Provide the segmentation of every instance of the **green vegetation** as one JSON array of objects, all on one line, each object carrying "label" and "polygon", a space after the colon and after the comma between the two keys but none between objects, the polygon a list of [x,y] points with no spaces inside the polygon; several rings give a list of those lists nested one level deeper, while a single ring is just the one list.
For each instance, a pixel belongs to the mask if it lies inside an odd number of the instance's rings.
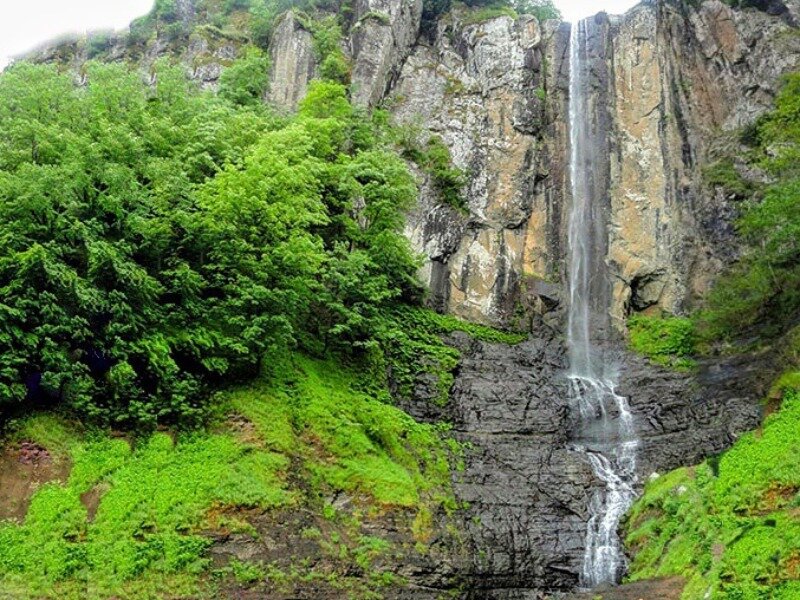
[{"label": "green vegetation", "polygon": [[[201,533],[219,526],[219,515],[241,508],[269,509],[307,504],[314,510],[321,510],[323,498],[336,491],[349,491],[368,506],[407,508],[419,512],[421,524],[439,505],[451,511],[455,506],[450,486],[449,460],[458,456],[458,447],[444,441],[436,428],[419,424],[381,398],[359,391],[359,376],[332,361],[320,361],[293,354],[276,369],[281,375],[224,394],[220,401],[232,418],[221,421],[211,432],[201,431],[171,435],[160,432],[131,440],[111,436],[103,430],[79,431],[76,426],[51,415],[30,416],[16,426],[11,439],[37,442],[59,460],[68,460],[73,465],[67,482],[46,484],[35,493],[24,523],[0,523],[0,587],[20,598],[156,598],[165,585],[176,593],[201,595],[209,591],[206,573],[210,564],[205,552],[212,541]],[[351,560],[366,565],[391,546],[384,539],[363,537],[353,546]],[[246,585],[262,579],[270,572],[255,564],[233,562],[228,569],[236,580]],[[94,489],[97,497],[96,514],[89,518],[85,498]],[[226,523],[224,527],[253,532],[246,520]],[[294,482],[289,484],[290,463]]]},{"label": "green vegetation", "polygon": [[[283,505],[293,500],[283,483],[283,473],[289,464],[285,457],[266,450],[246,447],[227,435],[181,434],[174,444],[171,437],[161,432],[137,441],[132,451],[130,441],[97,433],[82,436],[50,418],[46,426],[60,428],[59,437],[66,438],[72,471],[66,484],[48,483],[36,492],[23,525],[0,524],[0,580],[5,591],[13,590],[16,598],[64,597],[71,598],[100,597],[124,594],[134,597],[140,591],[174,576],[179,587],[192,589],[190,574],[198,574],[209,564],[203,553],[212,541],[198,534],[206,512],[213,504],[268,508]],[[91,523],[81,497],[95,488],[103,494]],[[16,435],[29,440],[39,423],[35,416]]]},{"label": "green vegetation", "polygon": [[453,371],[457,365],[460,355],[457,349],[444,343],[441,335],[459,331],[466,333],[476,339],[489,342],[516,344],[522,342],[527,337],[523,334],[504,332],[491,328],[466,322],[448,315],[441,315],[432,311],[407,307],[399,307],[386,313],[376,335],[381,352],[373,354],[374,365],[373,371],[380,372],[389,371],[392,383],[398,395],[405,398],[410,398],[415,385],[422,376],[434,379],[435,394],[432,400],[439,405],[446,404],[454,379]]},{"label": "green vegetation", "polygon": [[694,324],[691,319],[665,315],[659,316],[651,316],[638,314],[630,317],[628,321],[629,341],[631,349],[642,354],[658,364],[679,369],[691,369],[694,365],[694,361],[690,358],[696,351],[696,344]]},{"label": "green vegetation", "polygon": [[[426,495],[435,494],[438,501],[453,509],[452,499],[446,495],[449,488],[449,456],[437,430],[431,426],[419,424],[406,414],[388,403],[388,392],[374,394],[360,391],[364,387],[356,372],[344,370],[333,362],[316,360],[295,356],[291,361],[275,367],[275,375],[268,388],[259,385],[231,392],[231,407],[254,424],[259,436],[269,448],[278,452],[302,456],[311,479],[317,487],[346,491],[370,497],[376,502],[388,506],[419,507]],[[326,456],[336,457],[335,461],[324,460]]]},{"label": "green vegetation", "polygon": [[330,16],[316,21],[310,21],[314,39],[314,49],[320,64],[320,72],[323,78],[342,83],[349,83],[350,77],[350,65],[342,50],[342,30],[337,17]]},{"label": "green vegetation", "polygon": [[489,20],[503,16],[507,16],[513,19],[517,19],[518,15],[511,5],[499,3],[477,7],[466,14],[463,22],[465,26],[481,23]]},{"label": "green vegetation", "polygon": [[758,120],[742,138],[752,145],[750,160],[776,181],[754,196],[754,186],[743,181],[730,161],[720,161],[706,172],[712,184],[719,185],[738,197],[753,197],[746,204],[738,225],[739,231],[748,244],[748,250],[738,266],[718,282],[710,296],[707,309],[698,316],[698,332],[706,341],[731,340],[755,327],[766,336],[780,333],[800,309],[800,166],[800,73],[786,77],[785,84],[777,98],[775,109]]},{"label": "green vegetation", "polygon": [[463,192],[467,179],[464,172],[453,165],[449,149],[439,136],[431,136],[424,145],[420,144],[415,136],[406,136],[402,142],[405,156],[417,164],[424,172],[430,176],[442,200],[447,204],[461,211],[466,211]]},{"label": "green vegetation", "polygon": [[703,170],[704,179],[707,185],[722,188],[726,194],[737,199],[749,199],[757,192],[757,186],[751,182],[743,178],[738,172],[733,161],[729,159],[722,159],[710,165]]},{"label": "green vegetation", "polygon": [[527,14],[534,15],[539,21],[552,20],[560,20],[562,16],[558,8],[552,0],[512,0],[512,6],[518,14]]},{"label": "green vegetation", "polygon": [[51,402],[66,405],[93,419],[150,427],[159,422],[199,423],[207,414],[211,389],[223,382],[256,375],[263,359],[280,355],[298,345],[312,352],[358,352],[370,342],[380,314],[401,300],[416,301],[421,291],[415,277],[418,263],[402,233],[403,213],[415,199],[416,187],[403,161],[391,151],[384,127],[352,109],[339,83],[314,82],[293,121],[278,121],[257,101],[264,82],[249,78],[266,59],[254,49],[223,78],[221,98],[198,92],[177,69],[160,66],[155,89],[121,66],[90,65],[88,90],[76,90],[68,77],[47,66],[18,65],[0,77],[0,124],[6,139],[0,150],[0,286],[0,410]]},{"label": "green vegetation", "polygon": [[423,5],[423,28],[430,30],[438,17],[460,5],[473,9],[467,16],[466,24],[478,23],[493,18],[501,16],[509,16],[515,19],[518,14],[530,14],[536,16],[541,21],[552,19],[561,19],[561,14],[553,0],[464,0],[460,2],[452,0],[424,0]]},{"label": "green vegetation", "polygon": [[268,86],[270,65],[268,56],[260,49],[252,47],[245,50],[242,57],[226,68],[220,76],[219,89],[219,95],[233,104],[243,106],[254,106],[262,102]]},{"label": "green vegetation", "polygon": [[[786,388],[782,409],[766,419],[762,430],[743,436],[731,450],[694,468],[679,469],[649,483],[643,496],[632,509],[626,525],[628,546],[634,554],[629,577],[636,580],[659,576],[680,575],[689,579],[683,595],[683,600],[699,600],[707,597],[735,600],[769,598],[789,600],[800,596],[800,450],[797,434],[800,429],[800,387]],[[793,381],[797,382],[799,373],[793,373]]]}]

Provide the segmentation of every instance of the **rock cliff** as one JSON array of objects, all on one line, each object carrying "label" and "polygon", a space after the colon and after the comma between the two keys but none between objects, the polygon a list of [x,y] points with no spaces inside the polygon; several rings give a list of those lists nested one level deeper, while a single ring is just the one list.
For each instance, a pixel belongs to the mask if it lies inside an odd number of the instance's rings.
[{"label": "rock cliff", "polygon": [[[357,0],[346,20],[342,51],[350,59],[352,99],[363,107],[383,106],[421,142],[437,135],[450,150],[454,164],[469,175],[462,191],[467,211],[458,211],[442,201],[429,177],[419,172],[420,202],[408,221],[407,235],[426,260],[420,276],[430,287],[432,306],[469,319],[496,324],[507,324],[554,310],[563,298],[568,190],[565,160],[568,142],[566,117],[569,25],[553,21],[541,23],[529,15],[485,17],[465,7],[456,8],[423,29],[421,0]],[[601,178],[607,226],[606,260],[613,276],[611,315],[620,332],[628,313],[656,308],[679,313],[694,307],[723,267],[738,257],[732,222],[739,210],[735,199],[704,183],[703,170],[723,150],[735,145],[735,131],[749,124],[770,106],[783,74],[800,68],[799,4],[796,0],[753,2],[745,9],[734,9],[719,0],[690,3],[680,0],[648,0],[621,16],[599,15],[593,19],[591,49],[598,59],[593,90],[597,124],[608,160]],[[108,41],[101,57],[106,60],[134,59],[146,69],[162,56],[178,56],[193,77],[213,89],[222,70],[239,55],[243,40],[228,30],[195,26],[184,44],[163,30],[144,43],[131,36]],[[267,100],[280,110],[293,111],[319,68],[312,31],[291,11],[278,20],[269,48],[272,65]],[[35,58],[65,62],[79,74],[99,44],[72,42],[44,47]],[[186,28],[199,18],[192,2],[181,2],[178,22]]]},{"label": "rock cliff", "polygon": [[[474,320],[503,325],[555,309],[563,297],[566,205],[569,197],[565,160],[568,145],[566,116],[569,24],[538,22],[530,16],[502,16],[476,22],[472,12],[458,8],[440,19],[431,33],[420,33],[420,2],[356,3],[356,20],[345,45],[353,64],[353,98],[362,106],[386,105],[396,122],[412,129],[421,140],[438,135],[450,150],[454,164],[469,173],[463,193],[467,210],[462,212],[441,201],[431,180],[420,172],[420,203],[409,219],[407,234],[426,259],[421,275],[430,288],[432,306]],[[643,3],[622,16],[597,15],[592,23],[591,50],[597,58],[593,89],[597,125],[608,160],[602,182],[608,236],[606,260],[613,276],[611,315],[620,332],[628,313],[656,308],[679,314],[696,305],[722,268],[737,258],[737,246],[732,223],[738,213],[737,201],[705,183],[702,172],[722,149],[734,143],[735,132],[769,108],[783,74],[800,68],[800,38],[796,31],[797,2],[771,2],[760,8],[734,9],[718,0],[707,0],[694,7],[676,0]],[[286,18],[273,39],[273,102],[291,110],[315,69],[309,34]]]},{"label": "rock cliff", "polygon": [[[542,591],[570,591],[578,585],[584,550],[589,503],[596,486],[603,485],[596,481],[585,453],[575,449],[580,428],[568,393],[566,348],[555,330],[540,325],[529,341],[514,347],[477,342],[464,335],[453,335],[448,341],[463,352],[449,406],[443,409],[425,401],[436,394],[421,383],[415,401],[404,408],[419,419],[450,421],[458,437],[468,445],[465,472],[456,475],[456,495],[469,506],[461,517],[467,551],[439,568],[462,583],[469,599],[496,599],[539,598]],[[771,374],[765,358],[750,356],[701,363],[695,376],[654,367],[644,359],[619,351],[613,360],[621,375],[618,392],[628,397],[639,435],[638,468],[640,486],[652,475],[695,462],[728,448],[741,433],[755,428],[762,418],[758,401]]]},{"label": "rock cliff", "polygon": [[794,21],[797,6],[788,4],[774,16],[756,9],[736,10],[717,0],[709,0],[689,9],[684,2],[662,2],[640,5],[621,18],[609,18],[607,39],[613,131],[612,139],[608,262],[615,278],[612,314],[620,325],[626,313],[657,307],[672,312],[683,312],[697,303],[723,267],[736,258],[737,252],[732,222],[739,211],[734,200],[703,182],[703,169],[713,160],[718,146],[731,143],[737,129],[750,123],[771,106],[782,74],[800,69],[800,43]]},{"label": "rock cliff", "polygon": [[[437,591],[456,578],[472,598],[538,598],[542,590],[570,591],[577,585],[582,557],[588,506],[596,482],[584,454],[571,450],[575,428],[563,374],[567,366],[561,331],[564,295],[568,175],[566,167],[569,24],[500,16],[484,20],[462,7],[442,17],[430,31],[421,31],[422,0],[356,0],[342,49],[352,64],[352,97],[362,108],[385,106],[395,121],[423,140],[435,135],[445,142],[455,164],[467,173],[464,212],[443,202],[429,176],[417,170],[421,199],[408,220],[407,235],[426,261],[422,270],[433,307],[472,320],[495,324],[530,323],[532,339],[516,347],[486,344],[455,335],[449,341],[463,352],[447,408],[427,401],[434,394],[421,382],[407,411],[421,419],[451,422],[458,436],[470,444],[465,471],[456,475],[458,497],[469,505],[461,523],[468,552],[408,574],[419,586]],[[631,312],[659,309],[679,314],[693,307],[723,267],[736,260],[738,250],[733,224],[738,201],[704,182],[703,172],[721,150],[737,145],[736,132],[770,107],[783,73],[800,70],[800,0],[765,0],[737,10],[718,0],[645,2],[622,16],[599,15],[591,21],[592,103],[604,168],[594,176],[600,190],[607,234],[605,261],[614,280],[609,311],[619,332]],[[628,397],[642,440],[639,462],[640,479],[723,450],[761,419],[757,402],[767,367],[755,357],[701,364],[698,375],[675,374],[619,352],[620,393]],[[272,67],[268,100],[282,111],[293,111],[318,69],[312,33],[290,12],[278,22],[270,46]],[[210,87],[238,52],[237,40],[207,31],[178,51],[193,77]],[[62,46],[41,51],[40,59],[68,61],[77,71],[88,56],[84,48]],[[137,50],[144,66],[175,49],[158,39]],[[127,51],[119,43],[108,51],[112,60]],[[185,19],[191,20],[191,3],[183,3]]]}]

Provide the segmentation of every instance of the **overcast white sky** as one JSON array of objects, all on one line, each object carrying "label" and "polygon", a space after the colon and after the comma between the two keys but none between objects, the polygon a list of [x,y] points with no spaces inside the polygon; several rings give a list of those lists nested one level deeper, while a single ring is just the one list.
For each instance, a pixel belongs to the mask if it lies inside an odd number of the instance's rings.
[{"label": "overcast white sky", "polygon": [[112,28],[117,29],[127,26],[131,20],[148,12],[155,0],[0,0],[0,69],[13,56],[26,51],[54,37],[71,32],[83,32],[87,30]]},{"label": "overcast white sky", "polygon": [[[148,12],[154,0],[0,0],[0,69],[13,57],[59,35],[72,32],[83,32],[94,29],[123,28],[133,19]],[[567,20],[571,21],[594,14],[602,10],[612,13],[621,13],[636,4],[638,0],[555,0]]]}]

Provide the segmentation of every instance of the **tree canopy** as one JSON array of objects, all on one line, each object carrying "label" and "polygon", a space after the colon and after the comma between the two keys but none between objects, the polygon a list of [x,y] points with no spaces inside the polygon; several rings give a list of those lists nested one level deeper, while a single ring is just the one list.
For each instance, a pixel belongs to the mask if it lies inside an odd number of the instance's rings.
[{"label": "tree canopy", "polygon": [[73,87],[70,77],[49,66],[16,65],[0,78],[0,245],[0,410],[46,402],[65,404],[87,415],[114,422],[149,425],[162,421],[202,419],[215,383],[252,375],[272,357],[298,345],[312,351],[363,346],[369,338],[370,322],[385,304],[420,294],[414,275],[418,263],[402,233],[403,211],[414,201],[416,187],[402,160],[389,150],[381,125],[350,107],[343,85],[328,81],[314,82],[295,119],[278,119],[256,100],[263,89],[246,75],[264,57],[254,50],[230,69],[219,97],[198,91],[179,70],[160,64],[152,88],[124,66],[91,64],[85,89]]}]

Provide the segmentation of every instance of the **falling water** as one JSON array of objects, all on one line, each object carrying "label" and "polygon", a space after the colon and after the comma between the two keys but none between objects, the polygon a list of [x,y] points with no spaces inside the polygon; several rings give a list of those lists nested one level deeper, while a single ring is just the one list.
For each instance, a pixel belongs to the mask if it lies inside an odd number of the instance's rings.
[{"label": "falling water", "polygon": [[581,584],[588,587],[617,582],[626,565],[617,531],[620,520],[634,500],[635,468],[637,443],[633,421],[626,399],[615,392],[615,375],[605,356],[601,343],[607,323],[607,275],[604,262],[605,248],[604,223],[594,178],[603,157],[598,155],[590,99],[587,21],[573,24],[570,42],[570,83],[569,106],[570,138],[570,169],[572,200],[568,237],[570,256],[569,272],[570,298],[568,318],[569,376],[572,400],[580,416],[579,449],[586,453],[596,476],[604,485],[591,500]]}]

